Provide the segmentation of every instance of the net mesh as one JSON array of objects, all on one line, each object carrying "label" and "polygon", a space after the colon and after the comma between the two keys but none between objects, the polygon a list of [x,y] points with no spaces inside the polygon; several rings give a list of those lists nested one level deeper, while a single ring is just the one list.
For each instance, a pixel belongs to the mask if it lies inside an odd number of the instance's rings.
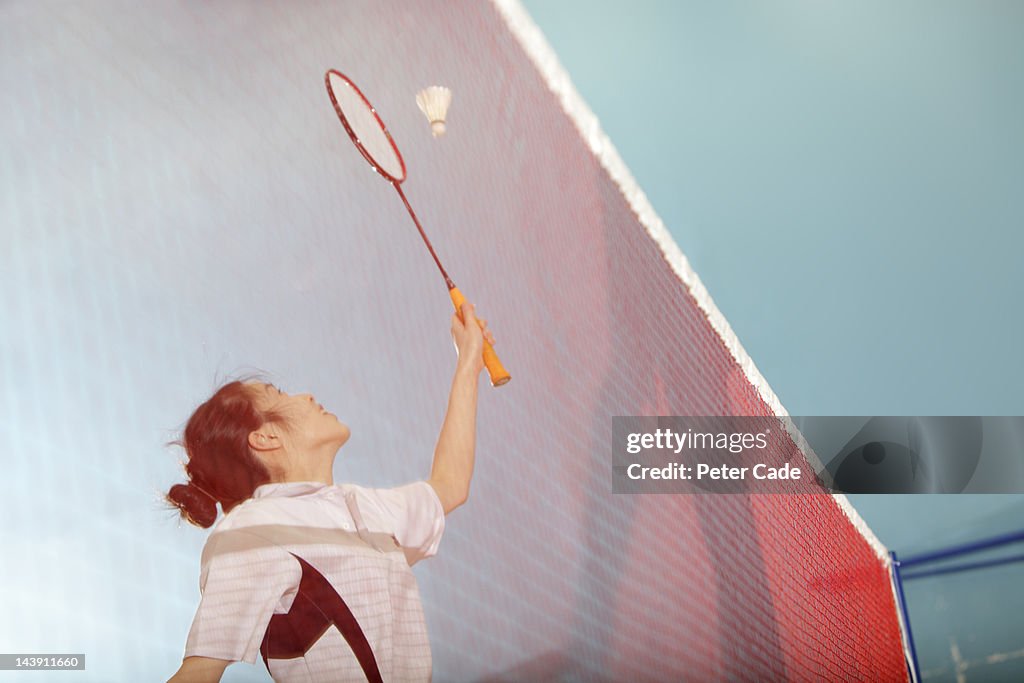
[{"label": "net mesh", "polygon": [[[384,118],[406,161],[405,190],[454,280],[490,322],[512,383],[480,394],[477,471],[469,503],[450,517],[439,557],[416,566],[434,650],[434,680],[904,680],[906,674],[886,565],[837,500],[808,484],[802,496],[616,496],[611,494],[611,416],[765,414],[773,411],[701,297],[638,215],[635,196],[603,163],[597,132],[580,129],[499,9],[487,3],[404,1],[372,3],[223,3],[200,5],[10,3],[0,7],[0,72],[9,98],[0,120],[12,139],[0,161],[0,215],[12,229],[0,286],[5,327],[2,436],[18,458],[0,489],[12,512],[3,527],[5,547],[26,560],[0,567],[14,612],[34,615],[0,628],[9,652],[55,642],[81,642],[97,680],[145,680],[175,670],[195,606],[201,533],[177,528],[162,514],[124,515],[153,507],[152,495],[181,476],[161,446],[209,388],[209,377],[258,364],[291,391],[309,390],[353,429],[339,457],[335,479],[384,487],[427,476],[453,366],[446,289],[398,197],[363,161],[337,121],[322,84],[327,67],[351,76]],[[419,89],[437,82],[454,90],[446,136],[434,139],[413,98]],[[237,680],[265,680],[265,672],[232,670]],[[14,482],[51,482],[30,493]],[[58,592],[76,600],[35,600]],[[56,549],[76,554],[73,568]]]}]

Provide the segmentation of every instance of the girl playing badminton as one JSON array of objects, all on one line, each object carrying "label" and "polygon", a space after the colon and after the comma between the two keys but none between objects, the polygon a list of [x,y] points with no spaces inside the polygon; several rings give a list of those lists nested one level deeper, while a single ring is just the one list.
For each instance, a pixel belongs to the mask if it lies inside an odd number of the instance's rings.
[{"label": "girl playing badminton", "polygon": [[215,523],[218,502],[225,513],[209,536],[202,554],[200,582],[202,597],[186,641],[183,663],[171,683],[219,681],[226,667],[234,661],[255,662],[260,655],[275,681],[429,681],[431,674],[431,655],[418,589],[410,565],[436,553],[445,524],[445,515],[466,501],[473,469],[478,376],[483,366],[483,342],[495,343],[483,320],[478,326],[471,303],[463,305],[463,320],[453,314],[451,330],[459,357],[429,479],[391,489],[372,489],[333,482],[333,463],[338,450],[349,439],[349,429],[308,394],[290,395],[269,384],[233,382],[222,387],[190,417],[181,442],[189,456],[185,469],[190,482],[173,486],[167,497],[188,521],[205,528]]}]

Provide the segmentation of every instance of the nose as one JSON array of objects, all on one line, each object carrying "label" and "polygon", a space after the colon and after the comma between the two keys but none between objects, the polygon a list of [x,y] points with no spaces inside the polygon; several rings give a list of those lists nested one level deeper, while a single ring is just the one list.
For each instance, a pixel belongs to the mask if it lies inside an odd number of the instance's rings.
[{"label": "nose", "polygon": [[309,402],[314,406],[318,407],[322,413],[326,409],[316,401],[315,397],[311,394],[304,395],[307,397]]}]

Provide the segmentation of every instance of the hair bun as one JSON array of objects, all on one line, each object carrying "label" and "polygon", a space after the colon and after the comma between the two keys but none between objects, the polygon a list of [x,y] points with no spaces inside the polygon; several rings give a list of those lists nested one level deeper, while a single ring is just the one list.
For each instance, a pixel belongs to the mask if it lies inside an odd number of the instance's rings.
[{"label": "hair bun", "polygon": [[204,528],[209,528],[217,518],[217,504],[215,499],[203,489],[190,482],[186,484],[175,484],[167,494],[167,501],[180,510],[181,516],[190,522]]}]

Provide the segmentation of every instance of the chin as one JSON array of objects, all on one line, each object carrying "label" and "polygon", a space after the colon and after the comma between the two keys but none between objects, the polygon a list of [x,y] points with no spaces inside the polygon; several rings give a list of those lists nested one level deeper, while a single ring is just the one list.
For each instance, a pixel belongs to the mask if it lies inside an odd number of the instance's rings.
[{"label": "chin", "polygon": [[348,426],[344,424],[339,422],[340,428],[338,431],[339,443],[339,447],[348,441],[351,435],[350,430]]}]

